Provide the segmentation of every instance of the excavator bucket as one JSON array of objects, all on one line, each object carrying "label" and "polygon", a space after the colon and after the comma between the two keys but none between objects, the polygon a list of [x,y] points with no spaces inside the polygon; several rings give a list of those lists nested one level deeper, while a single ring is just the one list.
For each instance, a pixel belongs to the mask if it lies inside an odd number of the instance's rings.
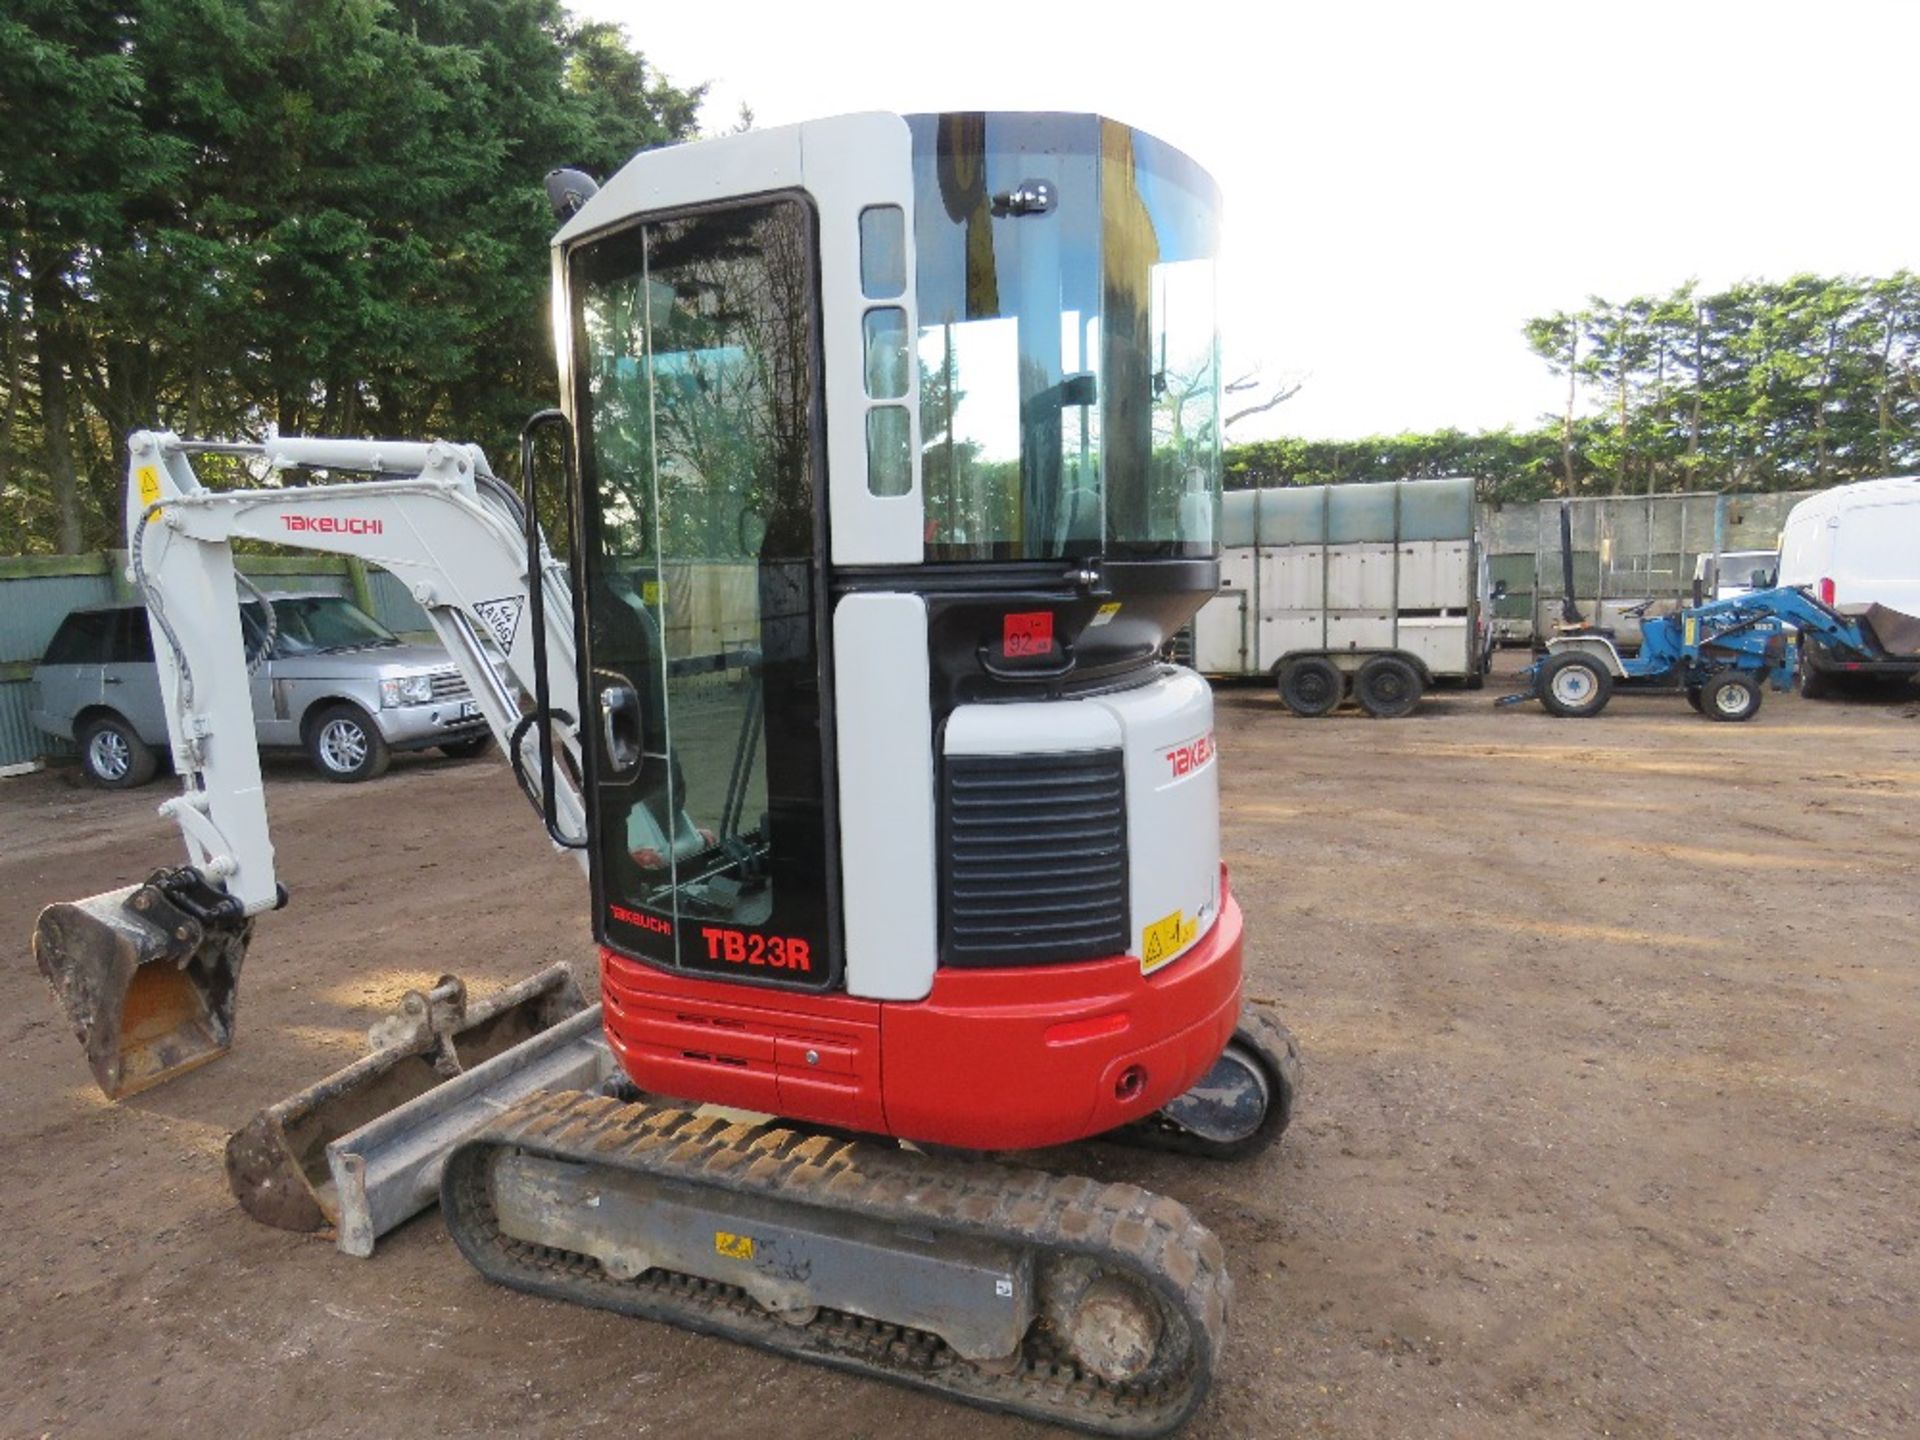
[{"label": "excavator bucket", "polygon": [[469,1006],[463,981],[444,975],[428,992],[408,991],[399,1010],[370,1029],[368,1055],[259,1112],[227,1142],[226,1167],[231,1191],[250,1216],[266,1224],[295,1231],[331,1230],[348,1253],[370,1255],[375,1237],[434,1201],[444,1150],[526,1090],[557,1084],[592,1088],[614,1068],[601,1036],[598,1006],[589,1008],[565,965],[555,965]]},{"label": "excavator bucket", "polygon": [[66,1013],[102,1091],[112,1100],[137,1093],[224,1055],[230,1047],[238,979],[253,928],[251,918],[222,914],[165,885],[167,871],[142,884],[48,907],[40,915],[33,938],[34,958]]}]

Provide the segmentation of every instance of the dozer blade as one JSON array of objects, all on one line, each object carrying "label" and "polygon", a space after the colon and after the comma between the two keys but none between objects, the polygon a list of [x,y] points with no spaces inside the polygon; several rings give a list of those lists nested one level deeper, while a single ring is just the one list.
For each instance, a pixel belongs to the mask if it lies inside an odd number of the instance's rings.
[{"label": "dozer blade", "polygon": [[333,1230],[343,1251],[363,1256],[372,1253],[374,1239],[432,1202],[437,1191],[440,1161],[450,1146],[530,1088],[553,1083],[592,1088],[614,1068],[601,1038],[598,1006],[589,1009],[565,965],[555,965],[468,1006],[464,984],[457,977],[443,976],[429,992],[408,991],[399,1011],[369,1030],[370,1054],[260,1112],[227,1141],[226,1166],[231,1191],[250,1216],[267,1224],[295,1231]]},{"label": "dozer blade", "polygon": [[47,907],[39,916],[32,944],[35,959],[66,1013],[102,1091],[113,1100],[142,1091],[225,1054],[231,1045],[238,977],[253,929],[249,917],[215,915],[163,887],[167,871],[147,883]]}]

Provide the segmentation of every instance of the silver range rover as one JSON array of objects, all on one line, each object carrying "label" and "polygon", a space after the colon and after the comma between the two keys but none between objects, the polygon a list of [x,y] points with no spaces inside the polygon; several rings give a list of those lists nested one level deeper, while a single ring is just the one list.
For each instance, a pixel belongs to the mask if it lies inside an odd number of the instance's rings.
[{"label": "silver range rover", "polygon": [[[320,774],[337,782],[361,781],[383,773],[393,752],[434,748],[456,758],[480,753],[491,737],[465,682],[442,647],[407,643],[346,599],[327,594],[272,594],[272,624],[258,600],[240,605],[249,656],[266,652],[251,681],[258,742],[263,748],[303,748]],[[41,730],[76,742],[89,778],[107,788],[129,788],[151,780],[169,743],[147,614],[138,602],[76,610],[62,623],[32,677],[31,718]]]}]

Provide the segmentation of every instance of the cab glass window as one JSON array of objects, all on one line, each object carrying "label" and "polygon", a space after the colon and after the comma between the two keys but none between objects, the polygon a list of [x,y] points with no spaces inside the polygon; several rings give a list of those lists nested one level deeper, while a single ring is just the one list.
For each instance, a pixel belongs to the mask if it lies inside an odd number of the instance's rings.
[{"label": "cab glass window", "polygon": [[914,116],[915,230],[922,457],[930,560],[1038,559],[1106,553],[1141,556],[1211,556],[1220,482],[1219,394],[1214,290],[1218,197],[1210,178],[1179,152],[1131,128],[1088,116],[950,114]]},{"label": "cab glass window", "polygon": [[825,931],[827,875],[814,594],[816,513],[812,214],[801,201],[774,199],[638,226],[590,246],[573,260],[591,698],[618,743],[597,751],[595,861],[609,941],[644,958],[761,981],[818,984],[830,979]]}]

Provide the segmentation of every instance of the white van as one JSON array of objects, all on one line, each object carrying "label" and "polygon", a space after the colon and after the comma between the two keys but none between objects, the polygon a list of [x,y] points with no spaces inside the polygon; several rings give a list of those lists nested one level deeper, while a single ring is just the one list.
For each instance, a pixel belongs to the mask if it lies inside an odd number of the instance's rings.
[{"label": "white van", "polygon": [[1828,693],[1849,680],[1895,682],[1920,677],[1920,477],[1875,479],[1841,486],[1801,501],[1790,511],[1782,533],[1778,584],[1806,587],[1825,603],[1859,619],[1874,643],[1874,655],[1864,659],[1831,653],[1811,636],[1804,644],[1798,675],[1800,692],[1810,698]]},{"label": "white van", "polygon": [[1869,480],[1840,486],[1803,500],[1791,509],[1782,532],[1778,584],[1809,587],[1824,603],[1849,610],[1872,603],[1920,617],[1920,477]]}]

